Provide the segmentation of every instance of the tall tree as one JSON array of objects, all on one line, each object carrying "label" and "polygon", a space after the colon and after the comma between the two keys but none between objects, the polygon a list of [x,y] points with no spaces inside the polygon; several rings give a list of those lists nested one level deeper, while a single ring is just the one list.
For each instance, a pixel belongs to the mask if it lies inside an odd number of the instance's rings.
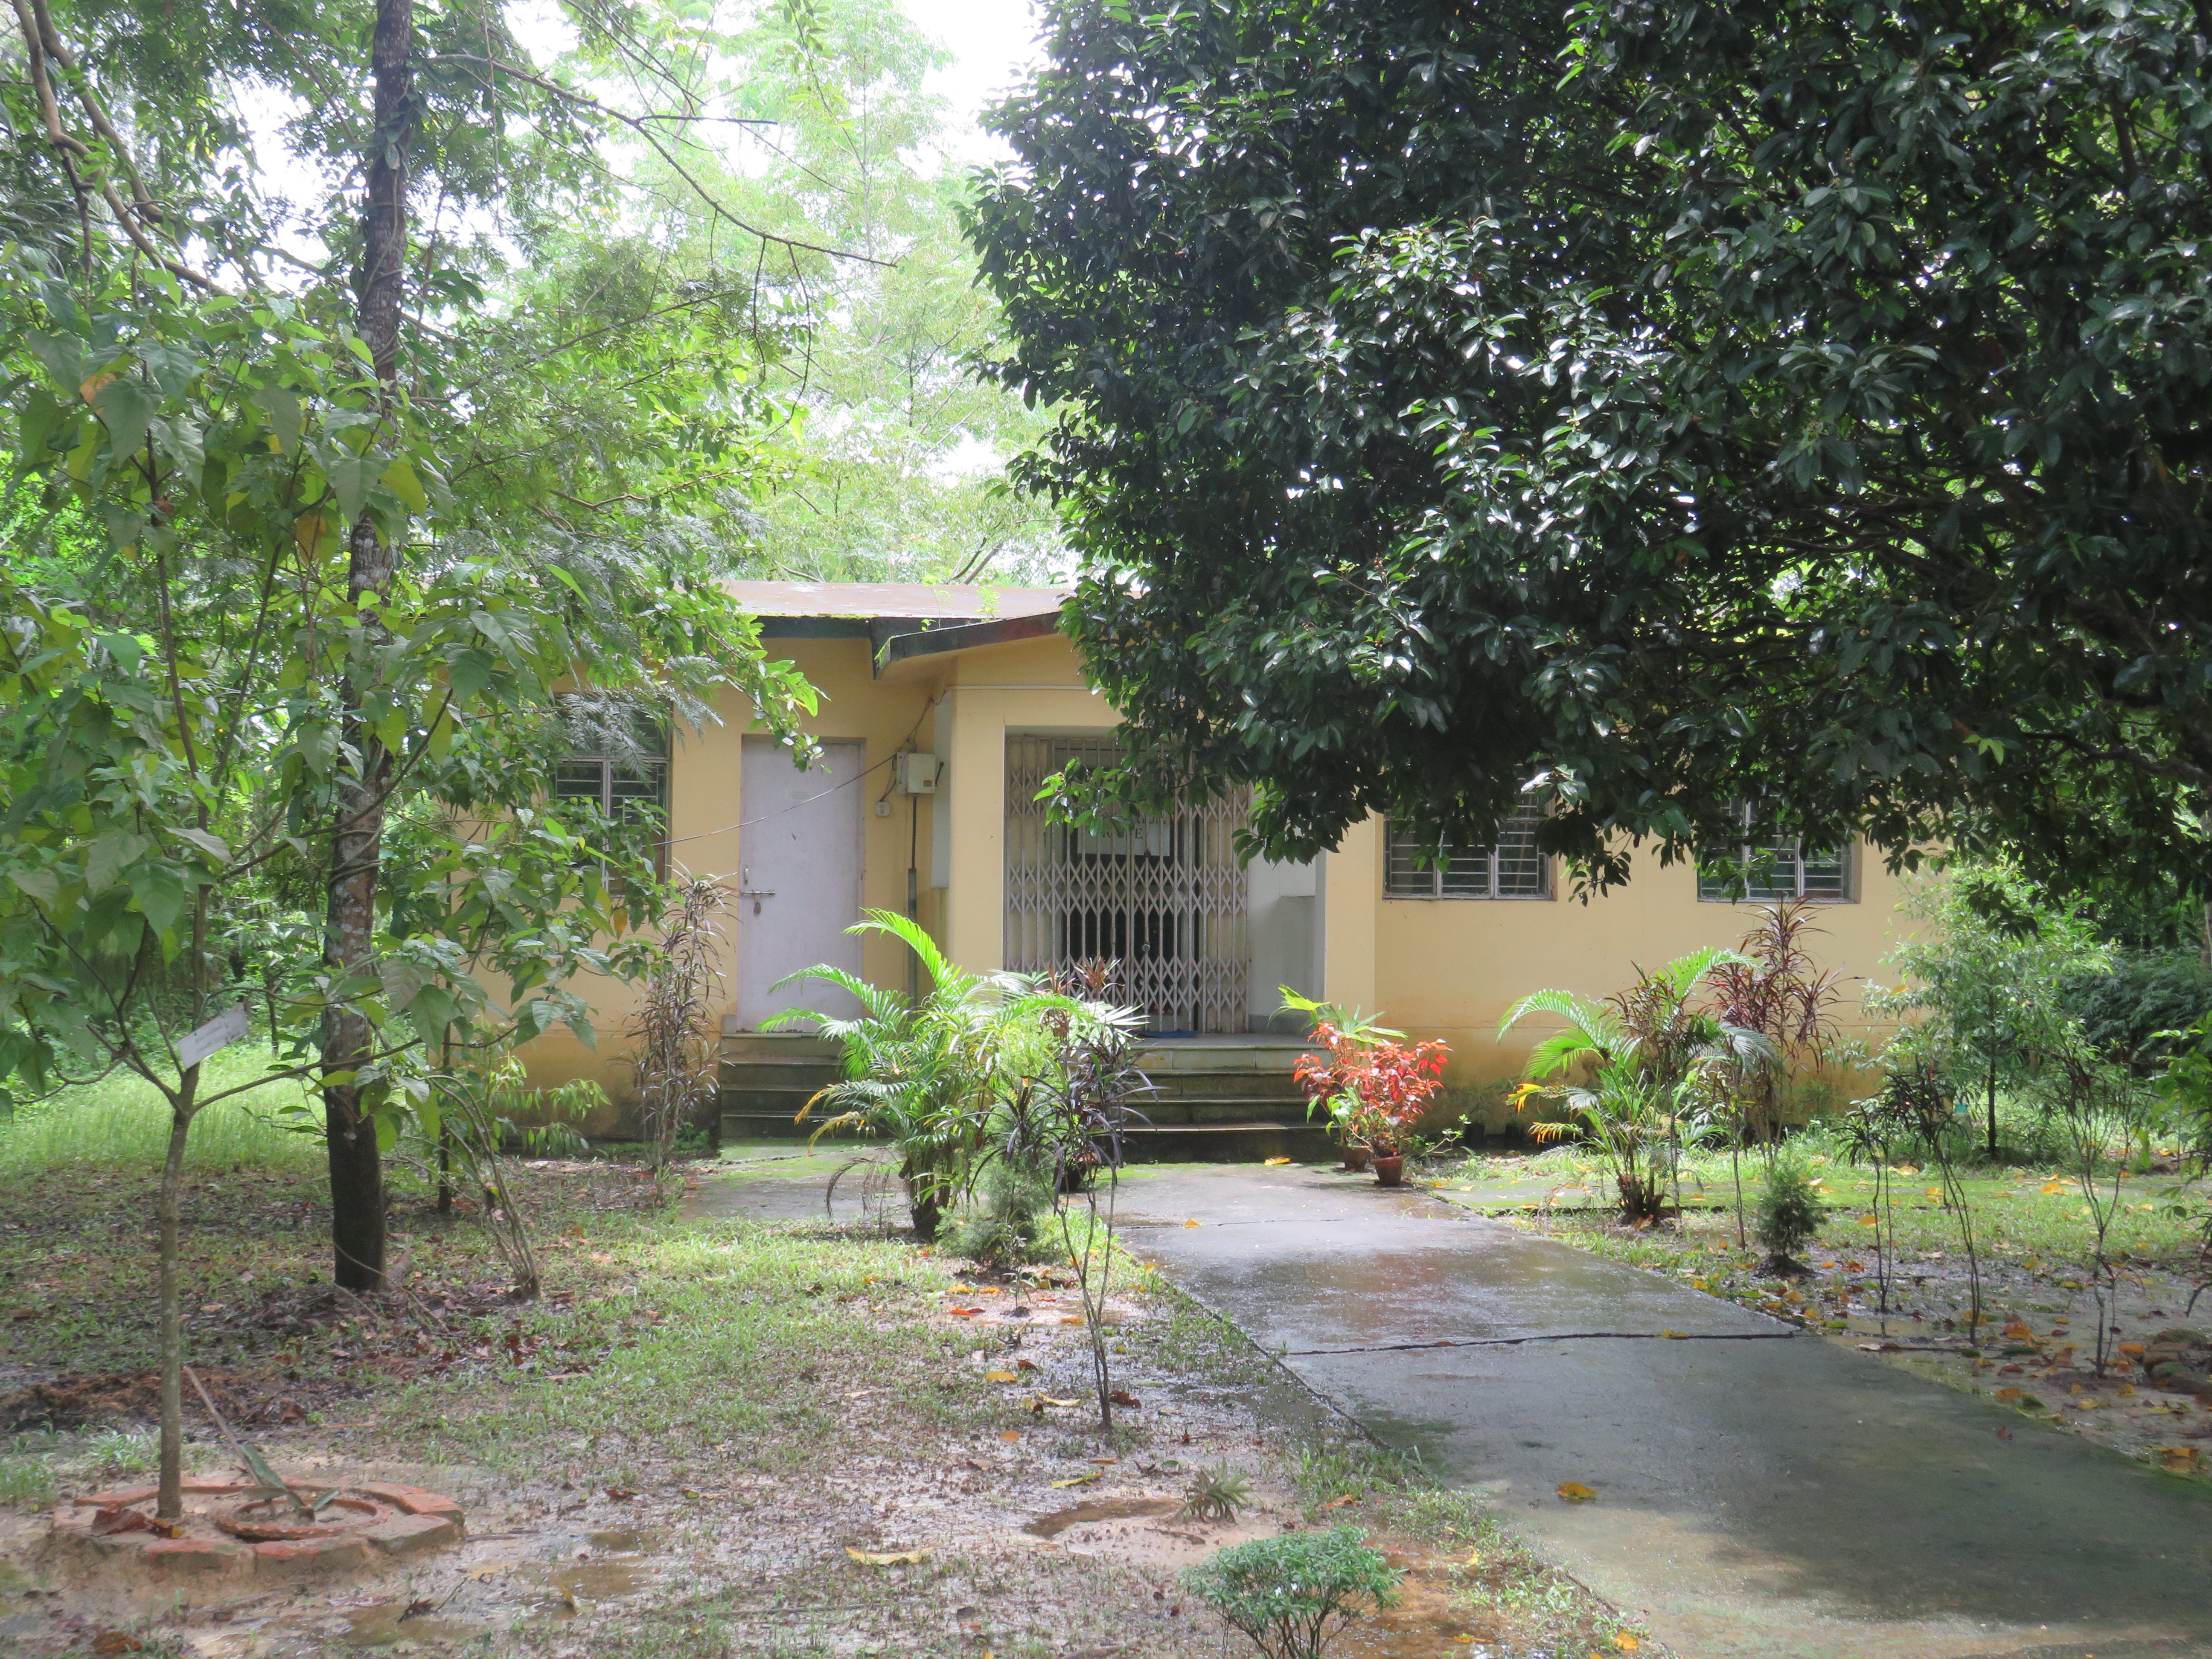
[{"label": "tall tree", "polygon": [[[17,439],[8,511],[9,646],[0,674],[11,786],[0,854],[13,879],[0,912],[0,1089],[39,1089],[116,1065],[138,1072],[170,1100],[174,1127],[163,1196],[164,1489],[174,1488],[179,1355],[173,1267],[180,1158],[203,1094],[179,1028],[236,996],[251,915],[289,874],[320,891],[304,958],[258,963],[290,1074],[320,1076],[329,1126],[337,1279],[362,1289],[382,1280],[381,1152],[423,1092],[426,1042],[512,1042],[586,1011],[567,985],[580,963],[617,967],[592,933],[649,919],[659,899],[638,830],[546,807],[550,767],[570,729],[627,730],[639,714],[702,720],[732,690],[784,732],[812,694],[735,611],[720,585],[746,546],[726,536],[732,507],[765,474],[769,411],[742,386],[762,356],[744,304],[667,304],[668,278],[630,257],[625,185],[605,140],[642,129],[672,154],[683,141],[576,83],[654,20],[632,12],[586,31],[573,71],[539,73],[489,9],[443,8],[416,24],[406,5],[243,8],[149,31],[130,8],[22,6],[3,98],[15,125],[9,220],[34,233],[0,285],[0,384]],[[514,246],[592,217],[608,228],[590,248],[569,235],[557,270],[646,270],[651,280],[546,314],[477,308]],[[335,158],[364,197],[288,204],[230,159],[258,142],[238,108],[253,88],[297,100],[282,143],[295,159]],[[656,397],[636,392],[639,349],[684,360]],[[383,856],[395,811],[405,818],[410,857]],[[576,885],[580,855],[623,878]],[[369,97],[347,74],[368,34]],[[410,203],[428,196],[428,235],[410,235]]]},{"label": "tall tree", "polygon": [[1559,8],[1285,0],[1135,15],[1115,0],[1056,0],[1048,67],[997,116],[1019,159],[981,192],[974,235],[1008,314],[1005,382],[1069,410],[1027,482],[1057,499],[1085,564],[1074,627],[1096,680],[1130,716],[1129,794],[1233,779],[1255,785],[1256,835],[1275,853],[1311,852],[1376,809],[1476,842],[1531,793],[1551,808],[1541,836],[1601,882],[1626,878],[1628,839],[1653,837],[1669,857],[1742,840],[1745,810],[1777,835],[1864,833],[1907,860],[1930,837],[2005,846],[2054,883],[2089,867],[2173,876],[2212,894],[2212,599],[2204,520],[2212,406],[2212,31],[2182,0],[2075,0],[2053,7],[1811,0],[1692,7],[1644,0]]},{"label": "tall tree", "polygon": [[[371,49],[374,114],[362,161],[366,176],[356,325],[380,388],[379,416],[392,416],[406,274],[408,179],[416,122],[413,0],[376,0]],[[326,1012],[323,1043],[324,1093],[332,1213],[335,1283],[356,1291],[383,1289],[386,1262],[382,1170],[373,1116],[362,1110],[361,1076],[375,1047],[369,1020],[359,1006],[340,1003]],[[364,705],[375,687],[349,685],[343,741],[358,760],[338,791],[329,861],[326,948],[332,973],[342,979],[373,961],[377,937],[377,885],[394,758],[367,717]],[[397,572],[395,546],[366,507],[349,527],[347,592],[374,647],[389,639],[380,613]]]}]

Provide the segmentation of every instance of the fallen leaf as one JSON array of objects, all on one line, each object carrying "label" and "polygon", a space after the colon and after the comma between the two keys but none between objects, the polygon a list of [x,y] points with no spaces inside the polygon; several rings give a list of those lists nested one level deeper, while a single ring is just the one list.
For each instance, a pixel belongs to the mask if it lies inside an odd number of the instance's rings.
[{"label": "fallen leaf", "polygon": [[2045,1183],[2040,1189],[2042,1195],[2060,1195],[2069,1194],[2072,1189],[2069,1183],[2057,1182],[2051,1182]]},{"label": "fallen leaf", "polygon": [[1872,1214],[1857,1218],[1857,1224],[1865,1227],[1875,1227],[1879,1225],[1879,1218]]},{"label": "fallen leaf", "polygon": [[1617,1632],[1613,1639],[1613,1645],[1620,1650],[1632,1652],[1640,1650],[1640,1640],[1629,1632]]},{"label": "fallen leaf", "polygon": [[1201,1224],[1197,1219],[1187,1219],[1183,1224],[1185,1228],[1197,1228]]},{"label": "fallen leaf", "polygon": [[1686,1340],[1689,1334],[1671,1328],[1664,1328],[1659,1334],[1663,1340]]},{"label": "fallen leaf", "polygon": [[2138,1358],[2147,1352],[2146,1345],[2134,1342],[2124,1342],[2118,1345],[2118,1352],[2124,1355]]},{"label": "fallen leaf", "polygon": [[606,1497],[617,1501],[626,1501],[635,1498],[638,1494],[635,1490],[610,1486],[605,1489]]},{"label": "fallen leaf", "polygon": [[1263,1159],[1263,1164],[1267,1167],[1277,1167],[1290,1164],[1293,1160],[1288,1157],[1278,1157]]},{"label": "fallen leaf", "polygon": [[123,1632],[110,1630],[100,1633],[92,1642],[92,1650],[96,1654],[113,1654],[143,1650],[143,1643]]},{"label": "fallen leaf", "polygon": [[2025,1392],[2022,1389],[2015,1387],[1996,1389],[1994,1393],[1993,1398],[2001,1402],[2008,1402],[2021,1399]]},{"label": "fallen leaf", "polygon": [[1847,1271],[1852,1273],[1859,1273],[1864,1270],[1862,1263],[1855,1260],[1846,1261],[1845,1267]]},{"label": "fallen leaf", "polygon": [[2024,1271],[2033,1272],[2039,1270],[2044,1265],[2040,1259],[2031,1257],[2024,1260],[2021,1265]]},{"label": "fallen leaf", "polygon": [[996,1383],[1012,1383],[1019,1381],[1018,1371],[1001,1370],[994,1370],[985,1372],[985,1377],[987,1381]]},{"label": "fallen leaf", "polygon": [[1999,1428],[1996,1431],[1996,1437],[2002,1440],[2011,1440],[2014,1437],[2013,1431],[2008,1428]]},{"label": "fallen leaf", "polygon": [[985,1310],[976,1306],[953,1306],[947,1310],[951,1316],[963,1317],[973,1316],[982,1313]]},{"label": "fallen leaf", "polygon": [[1361,1496],[1358,1494],[1345,1494],[1331,1500],[1322,1507],[1325,1510],[1331,1510],[1343,1507],[1362,1502]]},{"label": "fallen leaf", "polygon": [[1141,1409],[1141,1401],[1126,1389],[1116,1389],[1110,1393],[1109,1398],[1112,1403],[1134,1409]]},{"label": "fallen leaf", "polygon": [[1095,1482],[1103,1478],[1103,1471],[1095,1469],[1084,1474],[1067,1479],[1054,1480],[1048,1484],[1054,1489],[1063,1489]]},{"label": "fallen leaf", "polygon": [[1561,1483],[1558,1488],[1559,1496],[1565,1501],[1577,1503],[1589,1501],[1596,1496],[1595,1490],[1581,1483],[1571,1480]]},{"label": "fallen leaf", "polygon": [[1060,1322],[1063,1326],[1080,1327],[1085,1324],[1085,1316],[1079,1314],[1063,1314]]},{"label": "fallen leaf", "polygon": [[1009,1429],[1000,1431],[1000,1437],[1003,1443],[1012,1444],[1019,1444],[1022,1437],[1018,1431]]},{"label": "fallen leaf", "polygon": [[2002,1328],[2002,1334],[2006,1338],[2021,1341],[2030,1341],[2035,1340],[2034,1332],[2024,1321],[2014,1319],[2007,1322]]},{"label": "fallen leaf", "polygon": [[1113,1465],[1118,1462],[1118,1457],[1108,1455],[1092,1456],[1088,1461],[1093,1464],[1103,1467]]},{"label": "fallen leaf", "polygon": [[878,1553],[859,1551],[848,1547],[846,1553],[857,1563],[875,1566],[884,1566],[923,1563],[929,1551],[921,1549],[903,1552]]},{"label": "fallen leaf", "polygon": [[1017,1360],[1017,1370],[1025,1371],[1033,1370],[1039,1369],[1036,1363],[1026,1358],[1023,1358]]},{"label": "fallen leaf", "polygon": [[165,1538],[174,1539],[182,1537],[184,1529],[181,1522],[149,1516],[138,1510],[123,1506],[115,1506],[97,1510],[89,1530],[95,1535],[108,1535],[126,1531],[147,1531]]},{"label": "fallen leaf", "polygon": [[1079,1399],[1072,1398],[1062,1399],[1039,1394],[1032,1398],[1037,1405],[1066,1407],[1074,1407],[1081,1403]]},{"label": "fallen leaf", "polygon": [[1941,1200],[1944,1196],[1943,1189],[1939,1187],[1932,1187],[1925,1190],[1925,1196],[1930,1200]]},{"label": "fallen leaf", "polygon": [[2193,1470],[2197,1465],[2201,1457],[2201,1449],[2197,1447],[2170,1447],[2159,1449],[2158,1455],[2164,1467],[2171,1470],[2182,1471]]}]

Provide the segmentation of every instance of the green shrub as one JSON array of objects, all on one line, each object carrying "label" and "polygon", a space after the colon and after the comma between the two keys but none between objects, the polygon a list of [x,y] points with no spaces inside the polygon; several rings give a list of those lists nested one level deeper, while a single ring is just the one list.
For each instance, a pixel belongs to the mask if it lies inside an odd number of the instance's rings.
[{"label": "green shrub", "polygon": [[2101,1054],[2141,1075],[2152,1072],[2173,1052],[2172,1040],[2160,1041],[2160,1033],[2187,1028],[2212,1010],[2212,971],[2194,953],[2142,952],[2120,956],[2109,973],[2078,975],[2065,981],[2060,1006],[2081,1022],[2084,1035]]},{"label": "green shrub", "polygon": [[1766,1267],[1769,1272],[1798,1272],[1794,1258],[1814,1241],[1826,1213],[1809,1169],[1800,1152],[1786,1147],[1776,1152],[1756,1212],[1756,1231],[1759,1243],[1769,1253]]},{"label": "green shrub", "polygon": [[1057,1255],[1057,1249],[1047,1250],[1039,1243],[1042,1220],[1053,1207],[1054,1195],[1049,1181],[1042,1175],[1005,1158],[994,1163],[982,1181],[980,1199],[958,1212],[950,1241],[954,1254],[988,1265],[1014,1265],[1036,1259],[1041,1253]]},{"label": "green shrub", "polygon": [[1224,1550],[1182,1574],[1187,1589],[1213,1607],[1230,1625],[1251,1638],[1267,1659],[1320,1659],[1326,1640],[1349,1619],[1394,1604],[1402,1575],[1389,1567],[1382,1552],[1363,1542],[1358,1533],[1348,1527],[1255,1540]]}]

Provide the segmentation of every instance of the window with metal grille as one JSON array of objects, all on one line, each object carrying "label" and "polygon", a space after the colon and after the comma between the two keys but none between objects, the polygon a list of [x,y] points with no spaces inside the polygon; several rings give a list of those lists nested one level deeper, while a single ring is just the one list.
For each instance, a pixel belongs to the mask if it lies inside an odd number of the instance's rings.
[{"label": "window with metal grille", "polygon": [[[554,769],[553,792],[556,799],[590,802],[611,822],[665,825],[669,769],[664,733],[640,732],[644,754],[622,757],[574,757],[558,763]],[[656,864],[665,866],[665,842],[657,852]]]},{"label": "window with metal grille", "polygon": [[1761,832],[1745,809],[1746,839],[1719,856],[1701,857],[1698,867],[1698,898],[1705,902],[1770,902],[1796,899],[1833,902],[1853,901],[1850,846],[1806,849],[1797,837]]},{"label": "window with metal grille", "polygon": [[1384,896],[1390,898],[1455,899],[1547,898],[1551,896],[1550,861],[1536,847],[1535,832],[1541,809],[1531,805],[1516,808],[1501,828],[1499,842],[1494,846],[1469,848],[1444,845],[1441,864],[1422,863],[1421,847],[1411,830],[1392,822],[1386,829]]}]

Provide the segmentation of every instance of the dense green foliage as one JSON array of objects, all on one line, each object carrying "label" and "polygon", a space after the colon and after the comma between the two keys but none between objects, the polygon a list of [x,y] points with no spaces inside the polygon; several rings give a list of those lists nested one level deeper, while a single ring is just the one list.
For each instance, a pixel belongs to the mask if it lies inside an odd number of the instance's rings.
[{"label": "dense green foliage", "polygon": [[2174,1050],[2175,1041],[2167,1035],[2197,1024],[2212,1012],[2212,971],[2197,955],[2167,952],[2117,952],[2108,972],[2069,979],[2060,988],[2060,1006],[2081,1023],[2085,1037],[2099,1051],[2141,1075],[2154,1072]]},{"label": "dense green foliage", "polygon": [[1276,854],[1308,854],[1378,808],[1476,845],[1530,789],[1550,809],[1540,837],[1603,879],[1624,874],[1625,831],[1674,853],[1735,842],[1747,798],[1760,830],[1826,842],[1854,830],[1891,848],[2001,843],[2059,884],[2091,872],[2203,890],[2212,863],[2201,819],[2212,763],[2203,491],[2212,327],[2202,246],[2212,228],[2212,33],[2182,0],[2021,7],[1974,3],[1444,6],[1419,0],[1197,5],[1141,15],[1114,0],[1061,0],[1047,9],[1052,62],[996,118],[1019,159],[983,191],[973,230],[1013,337],[1001,378],[1068,410],[1028,480],[1059,500],[1085,562],[1075,626],[1096,682],[1129,714],[1130,793],[1154,797],[1190,781],[1252,782],[1257,837]]}]

